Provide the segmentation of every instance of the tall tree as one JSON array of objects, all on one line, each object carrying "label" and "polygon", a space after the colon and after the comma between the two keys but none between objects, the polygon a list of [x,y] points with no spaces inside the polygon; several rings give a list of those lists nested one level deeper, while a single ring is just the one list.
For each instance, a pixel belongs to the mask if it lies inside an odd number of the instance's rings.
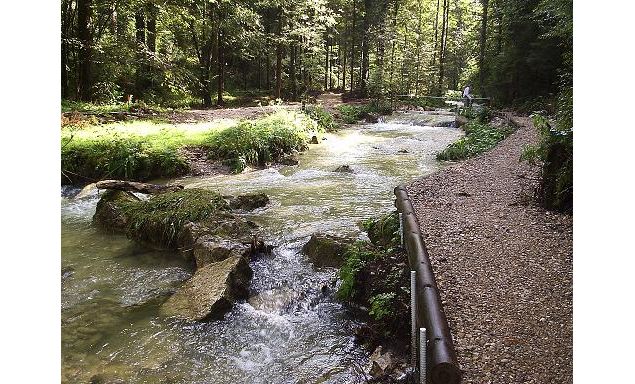
[{"label": "tall tree", "polygon": [[93,45],[91,30],[92,4],[92,0],[77,0],[77,35],[81,45],[79,57],[78,92],[80,100],[89,101],[92,97],[92,69]]},{"label": "tall tree", "polygon": [[487,32],[488,10],[488,0],[481,0],[483,7],[481,25],[480,33],[479,52],[479,90],[484,97],[485,95],[484,87],[485,69],[485,51],[487,40]]}]

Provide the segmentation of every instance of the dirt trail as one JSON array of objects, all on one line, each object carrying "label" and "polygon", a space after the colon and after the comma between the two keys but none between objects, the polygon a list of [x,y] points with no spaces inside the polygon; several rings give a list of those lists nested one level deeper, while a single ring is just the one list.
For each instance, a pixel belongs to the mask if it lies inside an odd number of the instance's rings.
[{"label": "dirt trail", "polygon": [[537,141],[537,135],[528,118],[511,117],[521,127],[492,150],[480,156],[454,165],[409,184],[408,190],[423,231],[457,350],[459,362],[464,373],[464,383],[572,383],[572,241],[573,235],[572,216],[549,212],[532,204],[530,198],[538,182],[540,168],[519,162],[523,146]]}]

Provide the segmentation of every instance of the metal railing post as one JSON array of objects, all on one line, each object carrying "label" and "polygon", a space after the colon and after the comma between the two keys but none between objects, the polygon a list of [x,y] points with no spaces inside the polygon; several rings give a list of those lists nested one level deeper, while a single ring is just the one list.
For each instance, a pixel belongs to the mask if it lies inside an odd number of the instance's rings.
[{"label": "metal railing post", "polygon": [[416,285],[416,271],[411,271],[410,277],[411,304],[410,302],[411,312],[411,365],[414,373],[417,371],[417,324]]},{"label": "metal railing post", "polygon": [[420,338],[419,343],[420,341],[419,352],[419,384],[426,384],[427,363],[426,358],[427,360],[427,352],[426,354],[427,345],[426,328],[419,328],[420,334]]}]

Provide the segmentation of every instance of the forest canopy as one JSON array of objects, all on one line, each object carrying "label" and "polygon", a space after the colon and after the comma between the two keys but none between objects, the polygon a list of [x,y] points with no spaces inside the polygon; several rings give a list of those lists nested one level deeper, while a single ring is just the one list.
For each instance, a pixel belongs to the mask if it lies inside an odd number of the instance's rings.
[{"label": "forest canopy", "polygon": [[107,103],[127,101],[129,97],[152,104],[179,107],[223,105],[236,94],[264,95],[285,100],[299,100],[323,91],[339,91],[359,97],[395,95],[442,95],[470,84],[477,95],[490,97],[499,105],[530,103],[544,99],[554,100],[560,88],[572,86],[572,0],[263,0],[61,0],[61,99]]}]

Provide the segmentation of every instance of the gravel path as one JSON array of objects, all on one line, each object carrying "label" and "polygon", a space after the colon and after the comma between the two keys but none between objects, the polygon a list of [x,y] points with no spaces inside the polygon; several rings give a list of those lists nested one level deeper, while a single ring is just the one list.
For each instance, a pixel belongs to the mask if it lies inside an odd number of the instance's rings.
[{"label": "gravel path", "polygon": [[549,212],[533,205],[529,200],[539,176],[539,169],[518,161],[524,145],[536,142],[537,136],[528,118],[513,117],[520,128],[492,150],[478,157],[455,164],[435,174],[416,180],[407,187],[423,231],[456,347],[459,363],[463,372],[463,383],[572,383],[573,328],[572,323],[572,216]]}]

